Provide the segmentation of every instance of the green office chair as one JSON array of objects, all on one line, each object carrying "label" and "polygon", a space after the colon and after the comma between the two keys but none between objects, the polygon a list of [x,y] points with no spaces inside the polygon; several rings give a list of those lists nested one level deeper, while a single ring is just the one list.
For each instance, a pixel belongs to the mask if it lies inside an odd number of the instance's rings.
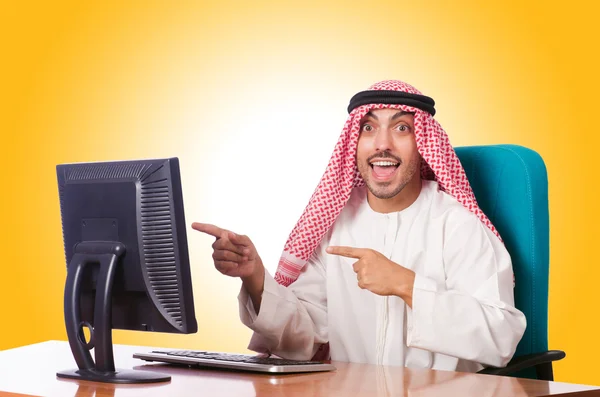
[{"label": "green office chair", "polygon": [[511,256],[516,280],[515,295],[515,306],[523,312],[527,320],[527,328],[513,358],[505,368],[486,368],[479,373],[531,378],[545,380],[553,380],[552,362],[562,359],[566,354],[562,351],[548,351],[548,322],[549,226],[547,171],[542,158],[533,150],[518,145],[493,145],[487,146],[456,147],[455,151],[461,161],[480,207],[499,231]]}]

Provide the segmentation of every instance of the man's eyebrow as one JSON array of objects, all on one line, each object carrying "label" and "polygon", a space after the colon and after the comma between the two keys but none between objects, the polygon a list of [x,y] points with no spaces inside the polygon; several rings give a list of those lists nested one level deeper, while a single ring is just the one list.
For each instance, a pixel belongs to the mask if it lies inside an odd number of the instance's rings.
[{"label": "man's eyebrow", "polygon": [[372,112],[368,112],[365,116],[365,118],[371,117],[372,118],[376,120],[378,120],[378,117],[374,114]]},{"label": "man's eyebrow", "polygon": [[390,120],[392,121],[401,117],[405,115],[412,114],[411,112],[401,111],[399,111],[399,112],[393,115]]},{"label": "man's eyebrow", "polygon": [[[392,116],[390,120],[393,121],[401,117],[406,115],[413,114],[412,112],[400,111],[398,112]],[[372,118],[378,121],[379,120],[377,116],[371,112],[369,112],[363,117],[366,118]]]}]

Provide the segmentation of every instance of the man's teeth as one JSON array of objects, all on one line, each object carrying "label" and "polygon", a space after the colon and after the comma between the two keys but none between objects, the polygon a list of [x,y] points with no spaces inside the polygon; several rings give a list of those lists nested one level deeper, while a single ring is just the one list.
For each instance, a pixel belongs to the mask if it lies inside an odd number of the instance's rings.
[{"label": "man's teeth", "polygon": [[370,163],[374,166],[396,166],[399,164],[395,162],[385,161],[377,161],[372,163]]}]

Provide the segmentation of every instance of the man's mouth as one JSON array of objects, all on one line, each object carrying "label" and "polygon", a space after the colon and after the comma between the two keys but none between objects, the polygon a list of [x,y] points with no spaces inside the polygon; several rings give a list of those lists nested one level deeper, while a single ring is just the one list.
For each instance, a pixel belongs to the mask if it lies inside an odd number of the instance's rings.
[{"label": "man's mouth", "polygon": [[388,160],[374,159],[369,162],[372,169],[372,173],[375,180],[382,181],[387,181],[393,177],[400,164],[399,162],[392,160]]}]

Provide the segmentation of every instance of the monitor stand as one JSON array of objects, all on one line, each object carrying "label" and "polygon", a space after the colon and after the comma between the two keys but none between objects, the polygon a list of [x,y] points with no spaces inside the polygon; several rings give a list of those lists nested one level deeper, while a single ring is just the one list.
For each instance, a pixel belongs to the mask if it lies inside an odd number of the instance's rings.
[{"label": "monitor stand", "polygon": [[[70,347],[77,365],[78,369],[67,370],[56,373],[59,378],[65,378],[90,381],[112,383],[150,383],[171,381],[171,376],[148,371],[116,369],[114,363],[111,322],[112,318],[111,298],[114,276],[120,258],[126,252],[123,243],[99,241],[78,243],[75,247],[73,256],[68,266],[64,302],[65,323]],[[86,265],[99,264],[100,268],[96,289],[96,294],[94,306],[94,327],[80,319],[80,299],[82,279]],[[91,333],[89,342],[85,341],[82,327],[88,327]],[[95,349],[95,363],[90,353],[91,348]]]}]

